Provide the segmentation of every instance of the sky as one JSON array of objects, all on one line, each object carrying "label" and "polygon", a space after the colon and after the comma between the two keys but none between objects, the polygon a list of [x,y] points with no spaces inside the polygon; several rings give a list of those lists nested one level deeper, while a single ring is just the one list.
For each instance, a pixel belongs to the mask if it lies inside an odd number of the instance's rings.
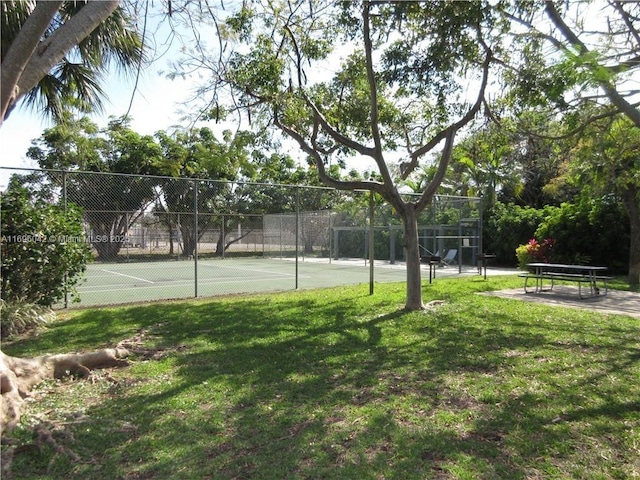
[{"label": "sky", "polygon": [[[165,20],[166,16],[156,11],[150,11],[148,17],[146,44],[148,49],[147,54],[153,59],[141,70],[136,89],[135,74],[119,74],[112,72],[101,83],[105,96],[103,100],[103,113],[88,115],[101,128],[106,127],[110,117],[120,117],[128,112],[132,119],[131,128],[141,135],[152,134],[160,130],[170,130],[174,126],[181,124],[183,106],[181,105],[190,95],[196,80],[168,79],[163,72],[169,71],[169,62],[176,59],[181,46],[179,41],[171,41],[171,31]],[[32,140],[39,138],[45,129],[54,125],[43,118],[38,111],[19,105],[4,122],[0,129],[0,167],[37,168],[37,164],[25,157]],[[0,168],[0,191],[6,187],[11,173]],[[212,130],[217,131],[216,126],[211,126]]]},{"label": "sky", "polygon": [[[193,90],[202,79],[196,74],[190,79],[177,78],[171,81],[163,72],[170,70],[169,62],[178,59],[181,48],[181,40],[175,36],[166,21],[166,15],[154,10],[148,13],[147,40],[148,53],[154,60],[147,65],[141,73],[136,89],[134,77],[110,74],[101,85],[107,96],[103,99],[104,109],[103,114],[93,114],[88,116],[101,128],[106,127],[110,117],[119,117],[127,113],[133,95],[133,103],[129,114],[132,119],[131,128],[139,134],[153,134],[160,130],[171,131],[174,126],[192,126],[180,121],[183,115],[180,111],[186,107],[180,104],[192,96]],[[0,167],[23,168],[37,168],[37,165],[26,157],[26,153],[33,140],[39,138],[45,129],[51,127],[52,123],[42,118],[38,111],[19,105],[4,122],[0,129]],[[12,172],[0,168],[0,191],[5,190]],[[285,143],[282,147],[296,159],[303,156],[296,145]],[[236,129],[238,125],[219,125],[209,121],[208,126],[217,134],[224,128]],[[370,160],[357,158],[357,168],[364,169],[374,167]],[[326,73],[330,74],[332,70],[328,69]],[[206,36],[200,31],[201,37]]]},{"label": "sky", "polygon": [[[118,117],[126,114],[133,95],[133,102],[130,114],[132,118],[132,129],[141,134],[152,134],[159,130],[168,130],[172,126],[180,123],[179,104],[189,95],[190,87],[188,81],[180,79],[170,80],[158,73],[162,66],[153,64],[142,73],[136,90],[134,79],[113,74],[108,77],[103,85],[108,98],[104,99],[104,114],[95,114],[90,116],[99,127],[106,127],[110,116]],[[51,123],[44,120],[38,112],[20,105],[11,114],[0,128],[0,166],[28,168],[38,166],[25,157],[33,139],[40,137],[44,129],[51,127]],[[5,188],[11,172],[0,169],[0,190]]]}]

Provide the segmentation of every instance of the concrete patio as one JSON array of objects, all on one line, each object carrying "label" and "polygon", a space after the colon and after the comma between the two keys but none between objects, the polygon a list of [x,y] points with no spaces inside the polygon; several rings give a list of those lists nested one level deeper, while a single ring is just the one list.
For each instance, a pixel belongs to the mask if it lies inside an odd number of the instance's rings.
[{"label": "concrete patio", "polygon": [[574,308],[585,309],[605,313],[626,315],[640,319],[640,293],[609,289],[607,295],[602,295],[595,297],[580,299],[578,293],[578,287],[566,286],[555,286],[552,292],[532,293],[525,293],[523,288],[511,289],[480,293],[481,295],[494,296],[544,304]]}]

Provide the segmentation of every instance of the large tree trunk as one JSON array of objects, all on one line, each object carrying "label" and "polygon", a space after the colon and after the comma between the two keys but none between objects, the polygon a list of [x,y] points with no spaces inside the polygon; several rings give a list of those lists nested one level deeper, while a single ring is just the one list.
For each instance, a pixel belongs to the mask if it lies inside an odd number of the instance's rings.
[{"label": "large tree trunk", "polygon": [[29,359],[24,359],[8,356],[0,350],[0,391],[2,399],[0,425],[0,434],[4,435],[12,430],[19,422],[24,401],[33,387],[45,379],[60,378],[70,375],[87,377],[93,369],[114,367],[127,365],[128,361],[124,360],[130,353],[124,348],[112,348],[86,353],[46,355]]},{"label": "large tree trunk", "polygon": [[215,252],[216,256],[220,257],[224,257],[227,247],[227,245],[225,245],[226,239],[226,234],[221,231],[216,242],[216,250]]},{"label": "large tree trunk", "polygon": [[85,214],[85,218],[91,229],[91,240],[92,246],[97,252],[99,261],[114,261],[122,248],[129,226],[128,214],[123,214],[116,212],[89,212]]},{"label": "large tree trunk", "polygon": [[36,7],[21,28],[8,50],[2,62],[1,69],[1,92],[0,97],[1,111],[0,122],[2,122],[21,94],[18,87],[18,83],[29,61],[57,11],[63,3],[62,1],[43,2]]},{"label": "large tree trunk", "polygon": [[630,285],[636,285],[640,284],[640,189],[631,187],[622,193],[622,200],[630,220],[630,238],[629,261],[628,281]]},{"label": "large tree trunk", "polygon": [[[194,255],[196,247],[196,241],[194,240],[195,232],[192,224],[192,220],[187,220],[187,222],[181,223],[180,227],[181,231],[182,240],[183,248],[183,254],[188,257],[192,257]],[[183,214],[183,216],[187,216],[189,214]]]},{"label": "large tree trunk", "polygon": [[27,93],[74,47],[85,38],[118,7],[120,0],[89,1],[79,12],[61,26],[57,28],[53,34],[42,41],[43,34],[63,2],[37,2],[36,7],[9,48],[2,63],[2,73],[0,125],[17,102]]},{"label": "large tree trunk", "polygon": [[408,203],[401,213],[404,229],[404,244],[406,257],[407,291],[407,295],[405,308],[408,310],[419,310],[424,308],[422,297],[421,264],[420,259],[418,229],[417,214],[413,205]]}]

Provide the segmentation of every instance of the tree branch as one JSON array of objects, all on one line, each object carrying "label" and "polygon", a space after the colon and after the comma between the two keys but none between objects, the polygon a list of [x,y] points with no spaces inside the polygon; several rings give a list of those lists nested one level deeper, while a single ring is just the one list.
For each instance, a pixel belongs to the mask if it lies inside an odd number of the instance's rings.
[{"label": "tree branch", "polygon": [[[632,106],[616,89],[607,79],[596,78],[595,81],[605,92],[612,103],[638,127],[640,128],[640,111]],[[586,54],[590,52],[586,46],[577,36],[564,21],[552,1],[545,1],[545,10],[547,15],[552,22],[569,43],[579,50],[582,54]],[[604,68],[611,72],[607,67],[601,66]]]},{"label": "tree branch", "polygon": [[58,0],[48,2],[38,2],[34,10],[28,17],[16,37],[12,42],[2,62],[0,80],[1,91],[0,96],[1,107],[0,126],[8,114],[12,107],[26,92],[19,89],[18,83],[37,47],[40,41],[63,2]]},{"label": "tree branch", "polygon": [[624,10],[622,6],[622,2],[616,1],[611,3],[612,5],[618,12],[622,18],[624,23],[627,27],[631,35],[640,46],[640,32],[637,31],[629,14]]},{"label": "tree branch", "polygon": [[332,127],[330,123],[326,119],[312,100],[308,96],[305,92],[301,90],[301,93],[306,103],[313,111],[314,115],[318,120],[324,131],[337,142],[363,155],[375,158],[375,151],[372,147],[367,147],[345,136]]},{"label": "tree branch", "polygon": [[382,152],[382,146],[381,135],[379,127],[379,108],[377,92],[377,84],[373,64],[372,53],[373,47],[370,34],[370,3],[366,0],[363,4],[363,33],[367,75],[369,87],[369,93],[371,106],[370,121],[372,135],[374,143],[374,152],[373,157],[378,167],[384,183],[390,187],[394,184],[390,173]]},{"label": "tree branch", "polygon": [[[336,142],[356,151],[363,155],[375,158],[375,150],[365,146],[345,136],[339,132],[328,122],[315,103],[311,100],[302,87],[303,83],[302,60],[299,48],[293,33],[287,24],[284,28],[290,38],[293,45],[296,56],[296,64],[298,88],[309,108],[313,109],[314,117],[318,119],[320,124],[325,132],[329,134]],[[317,134],[317,129],[314,134]],[[317,128],[317,125],[313,128]]]},{"label": "tree branch", "polygon": [[401,178],[405,181],[411,172],[413,172],[418,165],[420,157],[434,148],[439,143],[443,140],[448,138],[453,132],[453,136],[461,128],[472,120],[483,104],[485,91],[488,83],[489,73],[489,67],[493,57],[491,50],[485,44],[486,55],[482,66],[483,70],[483,74],[481,84],[476,101],[472,107],[467,112],[459,121],[440,131],[428,142],[410,155],[411,161],[407,164],[401,165]]},{"label": "tree branch", "polygon": [[17,101],[27,92],[34,88],[43,77],[74,47],[85,38],[117,8],[120,2],[119,0],[106,0],[104,1],[91,1],[84,5],[80,10],[39,45],[27,64],[18,82],[19,94]]},{"label": "tree branch", "polygon": [[[382,184],[378,182],[368,181],[344,181],[335,179],[327,174],[322,157],[317,149],[307,143],[304,136],[291,127],[281,123],[277,114],[274,117],[274,124],[293,140],[295,140],[303,151],[313,158],[317,168],[320,181],[325,185],[331,187],[341,190],[371,190],[382,194],[384,189]],[[319,120],[316,116],[314,124],[314,133],[317,133],[317,128]]]},{"label": "tree branch", "polygon": [[446,133],[445,146],[438,165],[438,168],[432,180],[428,184],[420,198],[416,204],[416,210],[420,211],[427,206],[435,194],[445,176],[452,153],[454,141],[457,130],[451,129]]}]

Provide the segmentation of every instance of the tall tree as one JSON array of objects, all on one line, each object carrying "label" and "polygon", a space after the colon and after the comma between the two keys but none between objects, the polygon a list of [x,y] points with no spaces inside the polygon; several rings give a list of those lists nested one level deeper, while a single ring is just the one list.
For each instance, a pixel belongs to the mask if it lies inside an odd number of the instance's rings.
[{"label": "tall tree", "polygon": [[28,104],[41,107],[44,113],[60,121],[63,111],[74,108],[86,113],[92,109],[101,107],[100,97],[105,95],[100,86],[101,76],[109,65],[114,63],[125,71],[135,68],[143,58],[142,40],[132,19],[118,0],[90,1],[59,1],[10,0],[1,2],[0,23],[2,40],[1,49],[1,101],[0,126],[21,99]]},{"label": "tall tree", "polygon": [[[38,163],[41,168],[124,174],[130,175],[104,175],[85,173],[76,173],[66,177],[67,200],[83,207],[85,219],[91,229],[90,238],[100,260],[113,260],[123,245],[129,228],[143,213],[147,205],[156,199],[155,179],[141,176],[159,173],[163,161],[161,147],[152,136],[140,135],[130,129],[126,119],[112,120],[106,129],[101,130],[86,117],[78,120],[68,119],[64,122],[46,130],[27,152],[27,156]],[[50,180],[60,187],[63,178],[55,172],[50,172]]]},{"label": "tall tree", "polygon": [[[512,92],[523,110],[532,105],[556,106],[561,111],[565,130],[564,134],[556,136],[557,141],[572,136],[582,147],[572,153],[584,152],[584,146],[588,144],[592,153],[597,152],[597,161],[609,163],[594,165],[591,160],[583,163],[600,172],[597,184],[601,185],[604,177],[624,199],[625,207],[630,216],[632,232],[632,245],[637,243],[636,229],[638,204],[635,186],[626,175],[622,175],[614,182],[612,172],[621,171],[620,160],[624,158],[630,171],[636,171],[627,153],[619,158],[612,154],[611,140],[613,133],[602,127],[602,122],[619,126],[625,124],[618,119],[621,114],[629,120],[624,129],[625,141],[632,141],[640,130],[640,113],[638,97],[637,78],[640,71],[640,3],[611,0],[604,2],[557,2],[515,3],[510,19],[524,28],[514,40],[512,69],[507,70],[507,80],[516,85]],[[629,281],[638,284],[637,247],[632,246],[629,268]],[[597,177],[583,174],[576,178],[591,182]],[[551,187],[556,187],[564,182],[554,181]],[[574,183],[573,188],[581,188]]]},{"label": "tall tree", "polygon": [[[210,66],[212,75],[209,85],[203,89],[213,117],[224,111],[235,111],[261,127],[272,126],[297,143],[313,164],[323,184],[343,190],[371,190],[392,205],[403,221],[407,264],[407,309],[423,309],[417,222],[418,215],[430,202],[445,174],[458,132],[474,120],[482,105],[493,56],[488,32],[497,33],[492,17],[498,8],[478,2],[358,2],[330,3],[277,1],[265,3],[243,3],[236,11],[217,12],[210,8],[205,14],[221,33],[222,53],[225,41],[235,46],[218,56],[219,62]],[[441,148],[437,172],[418,198],[402,196],[397,181],[406,178],[418,167],[423,156],[437,148]],[[378,168],[378,177],[368,180],[347,180],[334,176],[327,165],[356,154],[373,160]],[[198,43],[191,60],[182,62],[182,67],[203,66],[204,44]],[[470,99],[464,98],[464,84],[473,79],[476,85]],[[398,168],[391,159],[396,151],[402,151],[404,160]],[[343,60],[338,70],[331,66],[342,54]]]},{"label": "tall tree", "polygon": [[559,180],[577,186],[588,185],[596,193],[604,196],[614,194],[620,199],[629,218],[630,234],[628,277],[629,284],[640,285],[640,129],[636,128],[628,118],[620,116],[601,119],[590,124],[585,134],[573,149],[566,163],[563,177]]},{"label": "tall tree", "polygon": [[[179,132],[172,136],[163,131],[156,134],[163,149],[163,164],[164,172],[182,178],[166,178],[161,181],[162,196],[157,199],[156,212],[167,226],[170,232],[181,233],[183,254],[189,256],[194,254],[196,243],[208,229],[214,225],[220,226],[219,232],[229,231],[220,224],[229,218],[223,215],[231,210],[237,201],[231,182],[237,180],[240,170],[248,161],[249,149],[253,136],[247,132],[238,132],[234,135],[231,131],[224,131],[221,142],[208,127],[189,131]],[[224,237],[218,240],[218,253],[222,254],[225,247]],[[198,217],[194,219],[194,205],[197,205]]]},{"label": "tall tree", "polygon": [[618,112],[628,117],[635,126],[640,128],[640,115],[637,86],[633,81],[640,70],[640,3],[609,0],[605,2],[585,2],[577,1],[559,2],[548,0],[544,2],[516,2],[509,19],[526,29],[518,32],[513,41],[512,69],[508,70],[507,81],[516,87],[513,91],[524,104],[540,104],[550,102],[560,107],[566,113],[570,110],[579,111],[586,102],[609,106],[609,114]]}]

